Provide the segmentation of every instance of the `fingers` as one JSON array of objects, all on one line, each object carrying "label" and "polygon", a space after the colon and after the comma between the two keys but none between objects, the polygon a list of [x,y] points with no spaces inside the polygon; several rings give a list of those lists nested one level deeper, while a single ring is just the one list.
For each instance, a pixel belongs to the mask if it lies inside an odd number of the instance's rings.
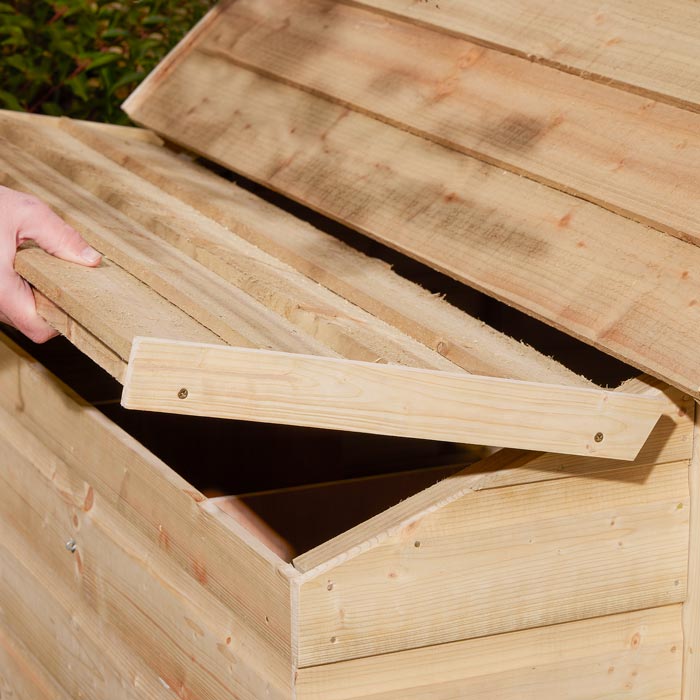
[{"label": "fingers", "polygon": [[0,320],[7,321],[35,342],[42,343],[59,334],[44,320],[36,312],[35,300],[29,284],[13,271],[1,270],[0,275]]},{"label": "fingers", "polygon": [[45,204],[39,200],[28,195],[17,193],[20,197],[17,233],[17,245],[27,240],[32,240],[49,253],[64,260],[89,266],[97,266],[101,260],[100,254],[89,245],[76,230],[64,221]]}]

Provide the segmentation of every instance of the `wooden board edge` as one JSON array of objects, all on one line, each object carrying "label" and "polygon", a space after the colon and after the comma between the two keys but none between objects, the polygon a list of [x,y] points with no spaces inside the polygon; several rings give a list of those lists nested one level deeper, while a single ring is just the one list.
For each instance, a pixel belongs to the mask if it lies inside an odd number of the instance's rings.
[{"label": "wooden board edge", "polygon": [[687,597],[683,606],[684,656],[683,675],[683,687],[682,700],[695,700],[700,694],[700,412],[696,403],[693,448],[693,455],[690,462],[689,471],[690,501],[690,523],[688,588]]},{"label": "wooden board edge", "polygon": [[133,342],[121,402],[125,408],[328,428],[360,432],[549,451],[560,453],[634,460],[664,410],[660,396],[626,394],[620,392],[546,384],[309,355],[146,338]]}]

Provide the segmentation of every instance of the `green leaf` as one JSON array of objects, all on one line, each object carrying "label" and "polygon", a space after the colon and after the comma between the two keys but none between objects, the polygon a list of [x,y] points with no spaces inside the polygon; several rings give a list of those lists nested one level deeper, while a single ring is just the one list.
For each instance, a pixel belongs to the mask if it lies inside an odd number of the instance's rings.
[{"label": "green leaf", "polygon": [[165,24],[169,23],[169,18],[164,15],[149,15],[142,20],[141,24],[145,26],[151,26],[161,24]]},{"label": "green leaf", "polygon": [[120,60],[122,57],[120,54],[108,52],[105,52],[92,59],[86,70],[90,70],[108,65],[115,62]]},{"label": "green leaf", "polygon": [[142,80],[145,76],[145,71],[130,71],[123,75],[111,86],[110,93],[111,94],[119,88],[129,84],[135,82]]},{"label": "green leaf", "polygon": [[15,14],[16,12],[15,8],[11,5],[7,3],[0,2],[0,13],[6,13]]},{"label": "green leaf", "polygon": [[23,110],[22,106],[16,97],[12,94],[4,90],[0,89],[0,103],[6,108],[19,111]]},{"label": "green leaf", "polygon": [[109,39],[121,37],[129,36],[129,32],[127,30],[115,27],[112,27],[102,32],[101,37],[104,39]]},{"label": "green leaf", "polygon": [[85,74],[80,74],[66,81],[65,85],[69,87],[73,93],[75,95],[84,101],[88,101],[89,97],[87,91],[87,80]]}]

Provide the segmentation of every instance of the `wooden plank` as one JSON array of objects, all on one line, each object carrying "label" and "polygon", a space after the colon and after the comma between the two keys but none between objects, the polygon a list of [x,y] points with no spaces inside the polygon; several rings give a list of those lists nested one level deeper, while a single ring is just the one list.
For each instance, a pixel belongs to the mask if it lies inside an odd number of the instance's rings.
[{"label": "wooden plank", "polygon": [[313,352],[322,355],[335,354],[325,346],[292,326],[267,308],[184,254],[159,239],[138,223],[126,217],[35,158],[0,137],[0,181],[40,197],[70,224],[76,227],[91,244],[110,259],[187,313],[226,342],[248,346]]},{"label": "wooden plank", "polygon": [[[42,129],[35,126],[19,128],[5,122],[0,114],[0,123],[5,137],[113,207],[238,288],[297,328],[343,356],[360,360],[389,362],[430,368],[455,370],[456,366],[441,356],[309,279],[284,263],[260,250],[221,225],[197,212],[188,205],[94,151],[63,131]],[[176,337],[161,332],[158,337]]]},{"label": "wooden plank", "polygon": [[69,695],[46,671],[26,647],[10,631],[4,624],[0,629],[0,697],[6,697],[18,700],[70,700]]},{"label": "wooden plank", "polygon": [[686,596],[688,519],[687,460],[646,468],[635,466],[617,470],[613,478],[579,477],[471,492],[434,508],[401,527],[377,535],[370,547],[349,552],[305,575],[300,581],[299,667],[306,667],[379,654],[682,602]]},{"label": "wooden plank", "polygon": [[683,700],[692,700],[700,695],[700,416],[696,410],[696,423],[694,433],[693,454],[689,469],[690,501],[690,526],[688,594],[683,607],[684,659],[683,676]]},{"label": "wooden plank", "polygon": [[[257,700],[263,691],[276,700],[287,700],[289,694],[280,684],[288,686],[291,668],[281,680],[276,676],[273,662],[268,676],[255,675],[265,664],[266,649],[255,644],[255,638],[241,634],[237,616],[203,588],[198,580],[178,566],[161,547],[137,531],[93,490],[66,465],[29,432],[2,411],[3,461],[0,473],[0,508],[10,528],[15,529],[26,550],[32,550],[48,564],[56,582],[62,581],[67,588],[74,587],[80,595],[78,605],[92,611],[157,678],[181,696],[205,697],[214,700],[227,700],[233,695]],[[70,536],[77,544],[72,557],[62,545]]]},{"label": "wooden plank", "polygon": [[[472,492],[558,479],[567,479],[575,476],[614,481],[618,478],[617,470],[630,467],[629,463],[616,460],[548,454],[538,454],[521,450],[503,449],[439,483],[399,503],[393,507],[294,559],[294,565],[301,573],[323,567],[334,561],[347,557],[347,553],[366,551],[389,532],[401,530],[447,504]],[[657,464],[690,459],[693,445],[694,401],[675,390],[666,388],[664,413],[634,463],[638,468],[641,483]],[[636,380],[622,386],[631,393],[646,393],[650,387],[649,382]]]},{"label": "wooden plank", "polygon": [[194,163],[167,150],[124,138],[118,139],[95,133],[78,122],[64,119],[62,125],[69,133],[106,156],[227,227],[256,246],[285,262],[309,277],[438,352],[457,365],[473,373],[544,382],[586,386],[593,385],[552,359],[494,329],[395,273],[382,261],[372,258]]},{"label": "wooden plank", "polygon": [[99,268],[88,268],[60,260],[38,249],[19,250],[15,263],[17,271],[35,287],[102,342],[121,358],[128,359],[134,337],[156,333],[169,337],[211,343],[224,343],[216,335],[117,265],[105,258]]},{"label": "wooden plank", "polygon": [[695,354],[700,337],[700,278],[693,271],[700,268],[700,249],[571,196],[468,157],[315,96],[195,51],[166,75],[162,74],[151,99],[140,98],[129,105],[131,116],[172,139],[386,243],[689,392],[697,396],[700,380]]},{"label": "wooden plank", "polygon": [[122,384],[126,368],[126,362],[95,336],[87,330],[41,293],[35,289],[33,290],[37,311],[50,325],[86,355]]},{"label": "wooden plank", "polygon": [[[126,138],[130,140],[162,146],[164,142],[155,133],[147,129],[130,126],[76,119],[74,120],[79,127],[90,133],[98,134],[108,138]],[[0,118],[5,125],[10,121],[33,128],[37,125],[54,129],[60,129],[64,118],[41,114],[0,109]]]},{"label": "wooden plank", "polygon": [[[233,520],[214,507],[208,508],[205,497],[92,407],[88,406],[6,339],[0,345],[0,406],[29,432],[38,437],[48,450],[36,447],[31,459],[46,473],[59,460],[69,466],[74,478],[85,484],[84,500],[104,503],[131,525],[158,550],[222,605],[237,632],[237,638],[251,650],[246,662],[248,682],[254,685],[260,677],[277,688],[290,687],[293,650],[291,632],[291,581],[295,571],[261,545]],[[26,455],[35,441],[25,440],[22,449]],[[159,561],[163,561],[160,555],[152,554]]]},{"label": "wooden plank", "polygon": [[246,0],[232,3],[197,44],[195,50],[258,71],[369,114],[388,123],[587,200],[690,241],[700,244],[700,184],[695,174],[700,142],[700,115],[590,81],[434,31],[327,0]]},{"label": "wooden plank", "polygon": [[617,392],[569,387],[330,358],[144,338],[134,340],[121,402],[125,408],[319,427],[369,433],[531,449],[634,460],[661,415],[664,403],[656,397],[628,395]]},{"label": "wooden plank", "polygon": [[444,32],[468,37],[488,46],[581,75],[587,78],[696,110],[700,110],[700,56],[697,49],[700,38],[700,8],[694,3],[681,0],[669,0],[662,5],[649,0],[613,0],[602,6],[595,0],[586,0],[576,3],[549,3],[544,0],[505,0],[497,4],[468,0],[450,0],[438,3],[422,3],[409,0],[351,0],[351,4],[380,9],[390,14],[408,17],[421,24],[439,27]]},{"label": "wooden plank", "polygon": [[298,700],[453,700],[460,697],[478,700],[536,700],[555,698],[571,700],[618,700],[623,697],[632,700],[677,700],[680,692],[681,654],[680,605],[664,607],[470,640],[299,670],[296,687]]}]

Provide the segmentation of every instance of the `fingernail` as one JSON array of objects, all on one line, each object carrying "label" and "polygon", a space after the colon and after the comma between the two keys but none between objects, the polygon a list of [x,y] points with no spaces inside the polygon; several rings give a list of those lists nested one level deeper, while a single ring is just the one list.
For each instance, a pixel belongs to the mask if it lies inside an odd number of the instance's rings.
[{"label": "fingernail", "polygon": [[81,252],[81,258],[88,263],[93,264],[98,262],[101,257],[100,253],[91,247],[87,245]]}]

